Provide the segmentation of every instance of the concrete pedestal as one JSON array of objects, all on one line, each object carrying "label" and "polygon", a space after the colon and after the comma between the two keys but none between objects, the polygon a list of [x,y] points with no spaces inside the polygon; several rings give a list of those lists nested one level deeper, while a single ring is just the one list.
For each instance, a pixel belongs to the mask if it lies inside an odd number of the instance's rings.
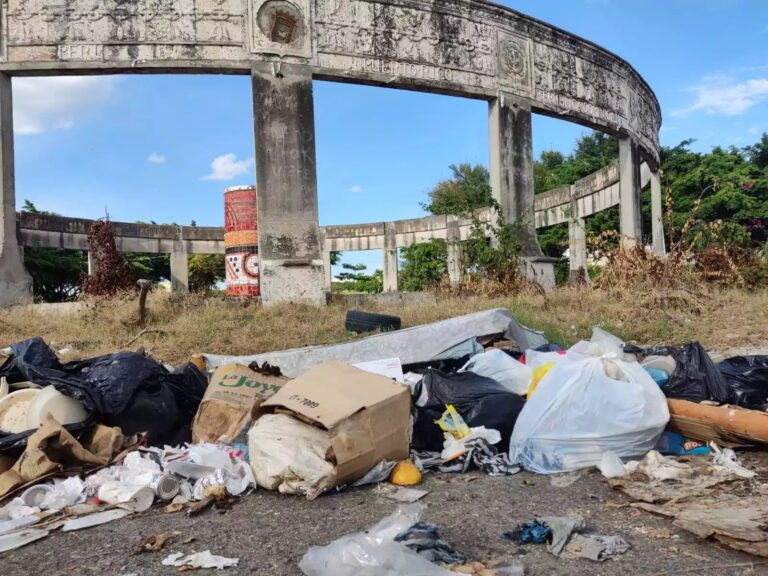
[{"label": "concrete pedestal", "polygon": [[325,302],[324,269],[319,237],[313,94],[311,69],[303,65],[262,62],[253,65],[252,72],[257,177],[261,278],[261,293],[264,304],[295,301],[319,305]]},{"label": "concrete pedestal", "polygon": [[32,286],[32,279],[25,268],[18,243],[15,204],[15,179],[13,129],[13,110],[11,77],[0,73],[0,308],[11,305],[31,303],[33,299]]},{"label": "concrete pedestal", "polygon": [[546,291],[551,291],[556,287],[555,268],[558,259],[544,256],[539,257],[527,257],[523,259],[524,272],[527,278],[537,283]]},{"label": "concrete pedestal", "polygon": [[530,104],[502,92],[499,97],[489,102],[489,126],[490,176],[493,195],[499,205],[505,221],[518,227],[523,257],[535,257],[543,256],[537,240],[534,219],[534,181],[531,114]]},{"label": "concrete pedestal", "polygon": [[640,160],[638,146],[629,138],[620,138],[619,143],[620,198],[620,226],[623,245],[628,248],[633,247],[637,241],[642,241],[642,227],[641,208],[642,198],[641,193]]}]

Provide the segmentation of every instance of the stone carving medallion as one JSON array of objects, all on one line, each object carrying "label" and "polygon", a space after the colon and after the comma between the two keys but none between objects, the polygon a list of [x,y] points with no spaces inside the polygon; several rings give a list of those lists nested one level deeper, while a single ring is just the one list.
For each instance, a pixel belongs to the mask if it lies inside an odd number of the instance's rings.
[{"label": "stone carving medallion", "polygon": [[516,92],[529,96],[532,90],[531,57],[530,40],[500,31],[498,35],[498,74],[499,82],[503,87],[513,88]]},{"label": "stone carving medallion", "polygon": [[251,4],[252,38],[252,52],[256,53],[277,54],[310,58],[312,54],[312,46],[309,19],[311,7],[308,0],[253,0]]}]

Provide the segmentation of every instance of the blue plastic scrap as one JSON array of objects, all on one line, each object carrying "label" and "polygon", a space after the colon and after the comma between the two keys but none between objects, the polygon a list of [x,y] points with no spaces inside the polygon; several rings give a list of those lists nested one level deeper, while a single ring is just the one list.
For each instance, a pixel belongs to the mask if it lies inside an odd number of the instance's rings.
[{"label": "blue plastic scrap", "polygon": [[547,542],[551,537],[552,533],[551,529],[545,524],[539,521],[530,521],[519,524],[514,530],[500,533],[503,540],[510,540],[518,544],[528,544],[530,543],[539,544]]}]

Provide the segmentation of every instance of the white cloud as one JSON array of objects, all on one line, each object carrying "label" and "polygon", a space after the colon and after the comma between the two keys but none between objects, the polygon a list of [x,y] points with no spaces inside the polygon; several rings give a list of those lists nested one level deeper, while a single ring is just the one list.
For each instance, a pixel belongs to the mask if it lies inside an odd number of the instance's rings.
[{"label": "white cloud", "polygon": [[755,135],[759,134],[763,132],[763,130],[762,126],[755,124],[757,125],[754,125],[750,126],[748,130],[749,134]]},{"label": "white cloud", "polygon": [[363,188],[359,185],[353,185],[349,190],[350,192],[355,193],[359,193],[363,191]]},{"label": "white cloud", "polygon": [[23,135],[39,134],[53,130],[66,130],[74,126],[77,117],[107,102],[112,95],[117,82],[117,78],[106,76],[91,76],[87,77],[69,76],[30,78],[17,77],[13,79],[14,124],[16,134]]},{"label": "white cloud", "polygon": [[758,78],[747,80],[743,82],[737,82],[730,77],[720,76],[711,76],[703,78],[700,84],[694,87],[693,91],[696,95],[696,101],[690,106],[684,109],[672,112],[672,116],[685,116],[695,111],[702,110],[709,114],[715,114],[733,116],[742,114],[768,97],[768,78]]},{"label": "white cloud", "polygon": [[167,159],[166,156],[159,154],[155,152],[152,152],[147,159],[147,163],[148,162],[152,164],[163,165],[167,163]]},{"label": "white cloud", "polygon": [[254,163],[254,159],[241,160],[237,160],[237,156],[233,153],[229,153],[214,159],[211,164],[211,173],[202,178],[205,180],[213,180],[220,181],[231,180],[239,176],[249,172]]}]

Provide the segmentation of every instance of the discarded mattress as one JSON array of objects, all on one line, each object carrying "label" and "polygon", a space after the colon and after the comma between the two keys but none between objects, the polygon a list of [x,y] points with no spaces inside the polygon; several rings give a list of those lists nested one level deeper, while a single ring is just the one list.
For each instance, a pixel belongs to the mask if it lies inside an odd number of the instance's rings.
[{"label": "discarded mattress", "polygon": [[338,360],[351,364],[384,358],[400,358],[402,364],[407,365],[434,359],[443,352],[469,339],[487,335],[504,333],[506,337],[517,342],[521,350],[535,348],[547,342],[543,334],[519,324],[508,309],[495,309],[458,317],[430,324],[379,334],[355,341],[335,345],[315,346],[242,357],[204,354],[208,371],[223,365],[234,363],[248,365],[252,362],[265,363],[279,367],[284,376],[294,378],[311,368],[330,360]]}]

